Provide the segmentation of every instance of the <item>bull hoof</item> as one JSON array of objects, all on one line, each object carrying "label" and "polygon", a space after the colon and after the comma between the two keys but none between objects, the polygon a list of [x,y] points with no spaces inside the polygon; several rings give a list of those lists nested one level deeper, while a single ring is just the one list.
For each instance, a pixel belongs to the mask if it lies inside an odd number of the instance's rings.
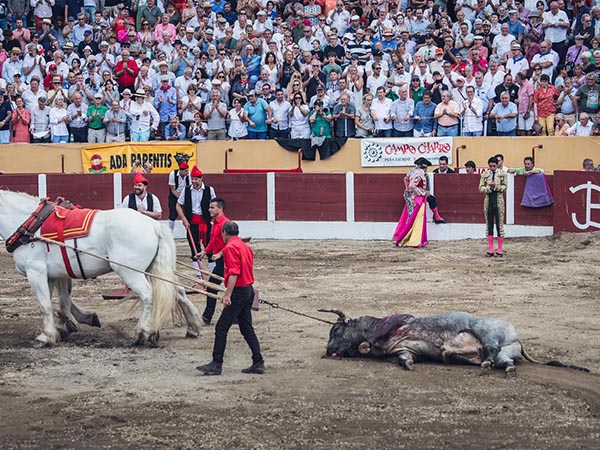
[{"label": "bull hoof", "polygon": [[371,346],[369,342],[363,342],[359,345],[358,349],[360,354],[366,355],[370,353],[371,351]]},{"label": "bull hoof", "polygon": [[487,371],[491,369],[492,367],[492,361],[488,360],[486,360],[481,364],[481,368],[483,371]]},{"label": "bull hoof", "polygon": [[404,369],[411,371],[414,371],[414,365],[413,361],[407,360],[409,361],[405,361],[403,365]]},{"label": "bull hoof", "polygon": [[154,333],[153,333],[148,337],[148,341],[151,346],[151,347],[156,348],[160,347],[159,346],[160,335],[158,331]]},{"label": "bull hoof", "polygon": [[516,367],[514,366],[507,366],[505,369],[505,374],[508,376],[514,376],[516,373]]},{"label": "bull hoof", "polygon": [[92,321],[91,325],[92,327],[96,327],[100,328],[101,327],[101,323],[96,313],[95,312],[92,316]]}]

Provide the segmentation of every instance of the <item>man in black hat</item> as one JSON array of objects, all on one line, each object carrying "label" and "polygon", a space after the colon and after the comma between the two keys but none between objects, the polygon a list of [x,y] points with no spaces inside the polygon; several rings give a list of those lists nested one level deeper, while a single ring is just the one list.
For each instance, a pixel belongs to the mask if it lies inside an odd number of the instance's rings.
[{"label": "man in black hat", "polygon": [[[448,221],[442,217],[439,213],[436,199],[430,192],[430,179],[426,174],[426,183],[425,187],[426,191],[426,197],[427,202],[433,213],[434,223],[439,224],[444,224]],[[415,161],[415,165],[421,169],[425,172],[427,172],[427,168],[433,164],[427,159],[422,156]]]}]

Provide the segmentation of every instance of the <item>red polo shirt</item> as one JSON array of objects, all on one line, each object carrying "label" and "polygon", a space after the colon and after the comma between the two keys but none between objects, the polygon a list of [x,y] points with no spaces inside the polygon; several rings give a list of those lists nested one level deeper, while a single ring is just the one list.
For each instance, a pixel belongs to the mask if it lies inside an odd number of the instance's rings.
[{"label": "red polo shirt", "polygon": [[213,220],[213,224],[211,230],[210,240],[209,244],[205,247],[205,253],[210,254],[214,254],[219,252],[225,247],[225,243],[222,236],[222,225],[230,220],[223,214],[218,218]]},{"label": "red polo shirt", "polygon": [[225,285],[228,286],[228,280],[230,275],[238,275],[235,287],[247,286],[254,283],[253,268],[253,253],[251,249],[236,236],[232,236],[223,249],[224,267]]},{"label": "red polo shirt", "polygon": [[[136,78],[139,72],[139,69],[136,62],[132,59],[128,59],[127,67],[135,73],[131,74],[126,70],[117,79],[118,85],[130,88],[134,86]],[[119,61],[115,66],[114,71],[115,74],[123,70],[124,65],[123,61]]]}]

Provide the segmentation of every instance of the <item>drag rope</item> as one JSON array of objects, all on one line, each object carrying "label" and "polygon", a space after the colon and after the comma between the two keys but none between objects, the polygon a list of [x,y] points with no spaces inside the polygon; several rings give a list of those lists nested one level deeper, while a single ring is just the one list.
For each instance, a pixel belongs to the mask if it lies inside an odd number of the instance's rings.
[{"label": "drag rope", "polygon": [[267,305],[274,309],[280,309],[297,315],[309,318],[314,320],[332,325],[336,323],[330,321],[313,316],[300,312],[287,308],[282,306],[277,303],[266,301],[268,300],[259,299],[259,303]]}]

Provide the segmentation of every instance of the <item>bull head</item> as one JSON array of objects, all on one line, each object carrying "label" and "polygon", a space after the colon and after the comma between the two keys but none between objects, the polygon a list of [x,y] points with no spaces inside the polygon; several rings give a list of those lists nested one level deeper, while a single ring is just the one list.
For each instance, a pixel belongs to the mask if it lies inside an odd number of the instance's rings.
[{"label": "bull head", "polygon": [[326,349],[326,356],[350,357],[358,355],[358,346],[364,339],[358,338],[356,335],[359,328],[351,318],[347,317],[343,311],[333,308],[324,308],[317,311],[322,312],[337,314],[338,319],[332,327],[330,331],[329,340]]}]

